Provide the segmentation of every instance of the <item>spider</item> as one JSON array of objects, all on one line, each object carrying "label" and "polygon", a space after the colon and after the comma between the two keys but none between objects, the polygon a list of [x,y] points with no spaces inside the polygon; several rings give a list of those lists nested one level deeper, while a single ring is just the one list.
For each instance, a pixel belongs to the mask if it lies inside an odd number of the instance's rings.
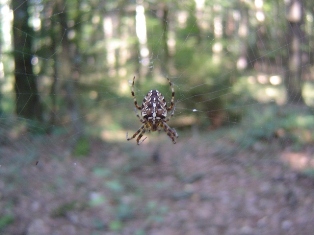
[{"label": "spider", "polygon": [[[138,114],[136,115],[143,124],[133,135],[129,138],[127,133],[126,137],[128,141],[134,138],[138,135],[137,140],[138,145],[143,142],[146,138],[140,142],[140,140],[146,131],[150,132],[151,131],[160,131],[163,129],[172,140],[175,145],[176,142],[176,138],[178,138],[178,135],[175,129],[169,127],[167,123],[174,114],[174,100],[175,92],[172,84],[167,77],[172,93],[171,102],[168,108],[164,96],[157,90],[150,90],[144,98],[143,101],[142,106],[139,106],[136,99],[134,91],[134,87],[135,75],[133,78],[131,95],[132,95],[136,109],[141,110],[141,118]],[[170,118],[167,118],[167,112],[172,110]]]}]

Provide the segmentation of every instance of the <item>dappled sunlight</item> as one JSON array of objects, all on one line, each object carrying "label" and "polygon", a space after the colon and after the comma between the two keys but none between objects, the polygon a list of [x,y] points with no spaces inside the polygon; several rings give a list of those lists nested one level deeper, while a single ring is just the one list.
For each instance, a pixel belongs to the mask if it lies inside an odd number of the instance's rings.
[{"label": "dappled sunlight", "polygon": [[128,79],[121,81],[120,84],[120,90],[121,94],[131,94],[130,81],[131,80],[126,80]]},{"label": "dappled sunlight", "polygon": [[310,170],[310,169],[314,171],[314,156],[309,153],[303,152],[284,152],[281,154],[281,158],[283,162],[293,169],[301,172],[306,170]]},{"label": "dappled sunlight", "polygon": [[176,127],[190,127],[194,125],[197,125],[198,121],[196,117],[194,116],[188,116],[184,115],[186,116],[181,116],[177,117],[173,120],[171,120],[171,126]]},{"label": "dappled sunlight", "polygon": [[270,75],[259,73],[255,75],[250,75],[246,77],[242,77],[238,84],[240,87],[235,89],[239,93],[238,89],[243,91],[241,92],[247,91],[249,96],[257,100],[258,102],[263,103],[274,102],[278,104],[278,105],[282,105],[286,103],[286,95],[285,90],[282,83],[282,78],[278,75]]},{"label": "dappled sunlight", "polygon": [[89,92],[89,98],[93,100],[95,100],[98,96],[98,92],[94,90],[93,90]]},{"label": "dappled sunlight", "polygon": [[274,75],[270,76],[269,80],[272,85],[280,85],[282,82],[282,77],[278,75]]},{"label": "dappled sunlight", "polygon": [[103,141],[109,142],[126,141],[126,133],[128,132],[121,130],[102,130],[100,136]]},{"label": "dappled sunlight", "polygon": [[267,84],[269,82],[268,77],[266,74],[259,74],[256,76],[256,81],[257,79],[258,83],[263,84]]},{"label": "dappled sunlight", "polygon": [[312,82],[307,82],[304,84],[303,91],[304,97],[306,104],[310,106],[314,106],[314,83]]}]

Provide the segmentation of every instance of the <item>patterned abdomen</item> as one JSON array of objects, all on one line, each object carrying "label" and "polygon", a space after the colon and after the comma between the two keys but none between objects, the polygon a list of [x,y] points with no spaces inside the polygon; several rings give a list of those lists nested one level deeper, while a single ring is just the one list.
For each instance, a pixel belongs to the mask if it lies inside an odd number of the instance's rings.
[{"label": "patterned abdomen", "polygon": [[167,108],[166,110],[167,105],[164,96],[157,90],[150,90],[152,91],[148,92],[143,101],[141,114],[143,118],[145,118],[149,123],[152,128],[152,131],[156,131],[158,128],[158,124],[167,117]]}]

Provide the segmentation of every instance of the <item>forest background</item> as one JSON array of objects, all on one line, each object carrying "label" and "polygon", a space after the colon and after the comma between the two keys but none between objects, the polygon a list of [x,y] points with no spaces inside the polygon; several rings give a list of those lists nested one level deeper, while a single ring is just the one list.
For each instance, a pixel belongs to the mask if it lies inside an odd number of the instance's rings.
[{"label": "forest background", "polygon": [[[311,234],[314,228],[314,191],[314,118],[313,114],[314,96],[314,58],[313,54],[314,32],[314,2],[299,0],[274,1],[266,0],[125,1],[69,0],[1,0],[0,9],[0,233],[8,234],[72,234]],[[172,82],[175,92],[175,112],[169,123],[180,135],[175,146],[165,133],[145,133],[146,140],[137,147],[135,139],[126,141],[126,133],[133,134],[141,125],[134,111],[134,103],[131,93],[132,78],[136,77],[134,91],[139,104],[150,89],[159,89],[169,103],[172,93],[166,78]]]}]

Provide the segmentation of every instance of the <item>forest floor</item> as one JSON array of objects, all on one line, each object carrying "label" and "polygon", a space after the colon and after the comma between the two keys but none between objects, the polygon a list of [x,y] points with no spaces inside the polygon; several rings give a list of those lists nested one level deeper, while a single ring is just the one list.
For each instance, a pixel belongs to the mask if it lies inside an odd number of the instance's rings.
[{"label": "forest floor", "polygon": [[296,234],[311,235],[314,230],[314,177],[304,173],[303,169],[314,169],[313,165],[314,147],[308,147],[300,151],[292,151],[288,148],[280,149],[276,142],[259,143],[250,149],[240,148],[223,138],[211,143],[205,136],[179,138],[177,145],[173,145],[166,136],[159,141],[159,145],[148,139],[138,147],[134,141],[126,143],[108,143],[98,140],[90,140],[91,150],[86,157],[75,157],[70,153],[67,137],[52,136],[27,139],[32,145],[26,146],[25,137],[8,143],[1,143],[0,152],[0,234],[27,235],[39,235],[134,234],[165,235],[226,234],[235,235],[266,234]]}]

